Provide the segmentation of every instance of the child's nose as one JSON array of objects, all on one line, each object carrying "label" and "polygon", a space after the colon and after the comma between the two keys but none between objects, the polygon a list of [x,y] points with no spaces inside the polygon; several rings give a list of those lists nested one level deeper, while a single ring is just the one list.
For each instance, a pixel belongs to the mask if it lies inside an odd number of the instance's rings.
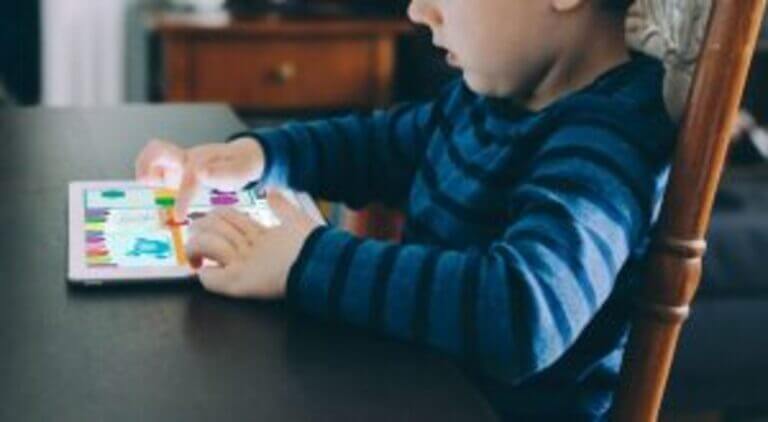
[{"label": "child's nose", "polygon": [[408,16],[411,21],[418,24],[423,24],[433,28],[442,25],[442,16],[437,8],[427,0],[412,0],[408,8]]}]

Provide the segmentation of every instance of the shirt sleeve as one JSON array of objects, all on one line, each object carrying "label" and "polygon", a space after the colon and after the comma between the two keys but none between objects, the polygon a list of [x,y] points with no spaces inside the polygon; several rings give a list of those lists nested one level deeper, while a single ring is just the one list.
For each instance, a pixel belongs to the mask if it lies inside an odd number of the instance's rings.
[{"label": "shirt sleeve", "polygon": [[645,243],[665,185],[669,159],[663,155],[652,157],[610,130],[584,126],[561,129],[546,140],[523,179],[509,191],[509,223],[496,240],[482,250],[451,250],[416,244],[402,245],[370,239],[361,239],[334,228],[317,228],[309,237],[291,271],[288,283],[288,301],[305,312],[374,329],[398,338],[423,343],[467,361],[487,375],[514,384],[554,363],[573,343],[607,299],[624,264]]},{"label": "shirt sleeve", "polygon": [[398,207],[406,198],[416,170],[423,157],[432,134],[437,129],[436,124],[442,105],[453,86],[449,85],[436,100],[428,102],[404,103],[387,110],[378,110],[366,115],[356,114],[308,122],[291,122],[275,128],[257,129],[248,133],[259,140],[264,149],[266,158],[265,171],[261,182],[266,185],[279,185],[306,192],[324,199],[343,202],[356,209],[375,201]]}]

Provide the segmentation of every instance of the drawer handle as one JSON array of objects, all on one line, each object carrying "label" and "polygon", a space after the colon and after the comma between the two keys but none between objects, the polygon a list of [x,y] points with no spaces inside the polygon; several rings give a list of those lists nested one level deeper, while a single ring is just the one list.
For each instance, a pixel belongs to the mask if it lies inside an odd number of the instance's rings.
[{"label": "drawer handle", "polygon": [[274,68],[272,73],[274,81],[278,83],[283,84],[295,78],[297,74],[297,68],[295,64],[290,62],[284,62],[279,64]]}]

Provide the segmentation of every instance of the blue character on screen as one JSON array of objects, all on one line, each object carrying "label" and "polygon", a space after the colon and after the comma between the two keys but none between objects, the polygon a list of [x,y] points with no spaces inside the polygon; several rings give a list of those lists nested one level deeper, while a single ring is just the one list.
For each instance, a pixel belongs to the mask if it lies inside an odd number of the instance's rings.
[{"label": "blue character on screen", "polygon": [[132,250],[127,253],[127,255],[136,257],[143,256],[149,256],[158,259],[163,259],[168,258],[170,251],[170,245],[166,242],[138,237]]}]

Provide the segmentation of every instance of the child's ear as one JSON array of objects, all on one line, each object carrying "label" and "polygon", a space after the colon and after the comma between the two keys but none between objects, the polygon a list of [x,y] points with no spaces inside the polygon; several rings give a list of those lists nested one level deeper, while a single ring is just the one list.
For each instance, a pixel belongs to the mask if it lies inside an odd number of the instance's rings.
[{"label": "child's ear", "polygon": [[551,5],[554,11],[559,12],[569,12],[574,10],[582,6],[587,0],[550,0]]}]

